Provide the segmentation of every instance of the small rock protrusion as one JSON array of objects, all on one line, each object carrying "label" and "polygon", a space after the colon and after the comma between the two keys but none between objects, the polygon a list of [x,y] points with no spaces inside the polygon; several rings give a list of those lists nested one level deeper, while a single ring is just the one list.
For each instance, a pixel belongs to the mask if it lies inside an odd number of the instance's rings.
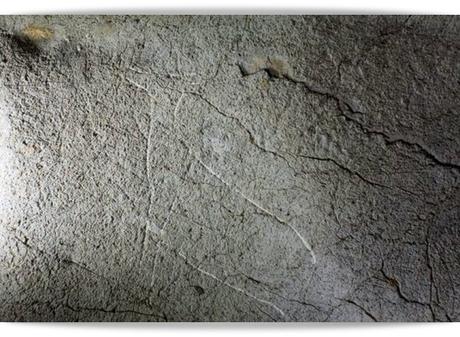
[{"label": "small rock protrusion", "polygon": [[252,75],[260,71],[266,71],[270,77],[281,78],[288,78],[291,76],[291,72],[290,67],[288,63],[284,58],[280,57],[263,57],[255,56],[248,60],[241,61],[238,65],[239,65],[241,72],[243,76],[247,76]]}]

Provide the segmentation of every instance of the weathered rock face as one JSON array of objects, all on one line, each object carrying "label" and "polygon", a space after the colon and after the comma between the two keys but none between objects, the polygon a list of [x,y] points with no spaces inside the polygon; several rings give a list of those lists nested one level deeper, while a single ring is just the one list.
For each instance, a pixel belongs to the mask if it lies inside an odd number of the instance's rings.
[{"label": "weathered rock face", "polygon": [[421,321],[460,320],[460,89],[460,20],[456,17],[350,17],[256,16],[82,17],[0,17],[0,320],[87,321]]}]

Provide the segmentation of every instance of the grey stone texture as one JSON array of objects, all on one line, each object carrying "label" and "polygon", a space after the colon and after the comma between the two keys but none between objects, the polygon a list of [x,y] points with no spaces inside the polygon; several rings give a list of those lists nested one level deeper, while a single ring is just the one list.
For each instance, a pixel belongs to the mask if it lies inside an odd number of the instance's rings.
[{"label": "grey stone texture", "polygon": [[460,23],[459,17],[399,16],[5,16],[0,18],[0,321],[459,321],[460,317]]}]

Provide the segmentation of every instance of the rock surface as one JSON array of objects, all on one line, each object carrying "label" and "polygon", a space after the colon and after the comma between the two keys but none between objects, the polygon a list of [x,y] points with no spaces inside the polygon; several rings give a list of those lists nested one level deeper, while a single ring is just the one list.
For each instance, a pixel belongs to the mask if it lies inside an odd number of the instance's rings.
[{"label": "rock surface", "polygon": [[460,21],[459,17],[354,16],[113,16],[75,16],[7,17],[0,17],[0,320],[30,321],[460,321]]}]

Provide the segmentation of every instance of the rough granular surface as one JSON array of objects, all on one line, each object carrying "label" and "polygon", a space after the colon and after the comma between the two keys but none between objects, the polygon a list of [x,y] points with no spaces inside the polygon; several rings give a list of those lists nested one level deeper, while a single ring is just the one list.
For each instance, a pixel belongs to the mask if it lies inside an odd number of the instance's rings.
[{"label": "rough granular surface", "polygon": [[459,17],[395,16],[5,16],[0,18],[0,321],[459,321],[460,317],[460,23]]}]

